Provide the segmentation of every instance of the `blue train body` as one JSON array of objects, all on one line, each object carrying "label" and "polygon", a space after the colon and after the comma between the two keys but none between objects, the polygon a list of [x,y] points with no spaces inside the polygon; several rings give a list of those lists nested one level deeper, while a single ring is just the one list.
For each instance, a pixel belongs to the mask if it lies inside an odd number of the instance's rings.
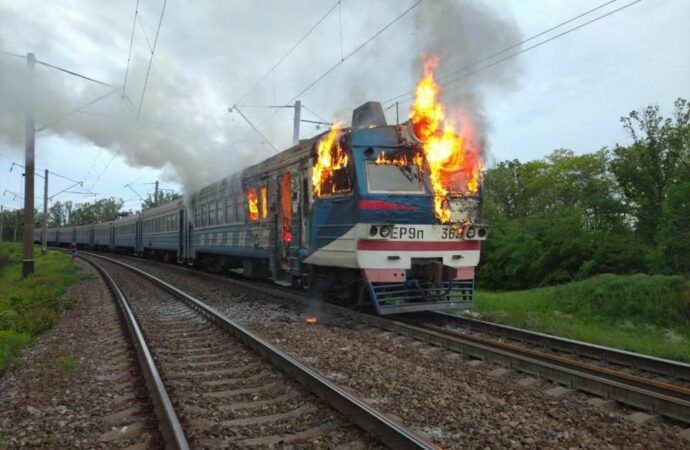
[{"label": "blue train body", "polygon": [[448,199],[454,224],[441,224],[434,216],[434,198],[425,169],[411,164],[379,164],[381,157],[392,154],[409,155],[419,151],[420,143],[412,135],[407,124],[388,126],[378,118],[375,104],[373,120],[357,122],[357,109],[352,127],[338,133],[337,143],[348,163],[332,172],[322,185],[315,186],[314,170],[318,147],[328,133],[306,140],[260,163],[224,178],[178,200],[111,222],[47,230],[49,245],[67,246],[74,242],[80,247],[139,255],[172,262],[201,265],[214,272],[240,268],[247,277],[271,278],[278,282],[312,289],[329,300],[351,305],[370,305],[380,314],[465,307],[471,305],[474,291],[474,270],[479,260],[480,241],[486,239],[487,228],[480,224],[480,195],[466,195]]}]

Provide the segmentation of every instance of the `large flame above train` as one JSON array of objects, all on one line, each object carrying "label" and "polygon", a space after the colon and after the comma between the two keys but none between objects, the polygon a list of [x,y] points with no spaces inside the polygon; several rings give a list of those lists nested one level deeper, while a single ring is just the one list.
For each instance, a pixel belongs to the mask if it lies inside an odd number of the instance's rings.
[{"label": "large flame above train", "polygon": [[438,64],[438,57],[431,57],[424,63],[424,73],[415,90],[415,96],[410,115],[410,120],[414,133],[421,141],[433,191],[435,216],[443,223],[451,222],[451,216],[447,198],[477,193],[482,162],[478,148],[473,143],[474,130],[467,118],[453,119],[447,117],[445,107],[439,100],[440,87],[435,81],[433,72]]}]

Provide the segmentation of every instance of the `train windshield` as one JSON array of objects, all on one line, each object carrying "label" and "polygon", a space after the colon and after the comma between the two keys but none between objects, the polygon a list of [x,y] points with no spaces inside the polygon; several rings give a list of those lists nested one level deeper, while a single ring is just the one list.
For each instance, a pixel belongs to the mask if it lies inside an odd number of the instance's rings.
[{"label": "train windshield", "polygon": [[368,189],[370,193],[424,193],[424,186],[420,178],[419,167],[415,164],[406,165],[378,164],[370,160],[366,165],[366,171],[368,183]]}]

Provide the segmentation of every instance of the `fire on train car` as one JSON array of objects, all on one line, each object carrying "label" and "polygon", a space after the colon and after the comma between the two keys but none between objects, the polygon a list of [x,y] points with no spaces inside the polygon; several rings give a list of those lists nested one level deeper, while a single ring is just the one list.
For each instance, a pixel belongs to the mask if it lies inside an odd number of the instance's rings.
[{"label": "fire on train car", "polygon": [[[479,260],[480,242],[487,238],[488,230],[481,222],[481,199],[479,193],[479,168],[471,161],[475,156],[460,148],[463,168],[471,168],[443,174],[434,171],[424,150],[425,140],[419,138],[412,122],[400,125],[387,126],[380,103],[370,102],[353,111],[352,128],[335,128],[319,136],[307,140],[235,175],[206,187],[192,197],[190,258],[214,270],[242,267],[246,276],[257,278],[271,277],[275,280],[306,287],[325,299],[351,306],[372,305],[378,314],[387,314],[463,307],[471,304],[474,290],[474,270]],[[452,176],[467,187],[463,192],[437,192],[441,176]],[[443,131],[441,139],[462,139]]]},{"label": "fire on train car", "polygon": [[[352,307],[373,308],[378,315],[466,307],[473,302],[475,268],[479,261],[481,241],[487,239],[488,229],[481,221],[481,159],[470,128],[458,130],[438,102],[438,90],[428,66],[418,87],[409,122],[388,126],[380,103],[369,102],[354,110],[351,127],[334,126],[323,134],[303,141],[276,155],[177,200],[126,218],[79,228],[81,244],[96,249],[119,252],[202,266],[213,272],[239,268],[249,278],[270,278],[279,283],[308,289],[320,298]],[[60,244],[62,235],[76,232],[74,228],[49,231],[49,242]]]}]

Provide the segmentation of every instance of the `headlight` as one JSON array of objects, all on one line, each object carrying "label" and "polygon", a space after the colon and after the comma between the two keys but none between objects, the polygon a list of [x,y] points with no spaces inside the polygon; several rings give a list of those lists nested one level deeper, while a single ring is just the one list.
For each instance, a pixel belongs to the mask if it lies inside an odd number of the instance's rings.
[{"label": "headlight", "polygon": [[390,226],[382,226],[380,230],[380,236],[384,238],[388,238],[391,234],[392,230],[392,227]]},{"label": "headlight", "polygon": [[473,239],[476,235],[476,229],[472,227],[470,227],[466,232],[466,238],[469,239]]},{"label": "headlight", "polygon": [[481,239],[482,238],[486,237],[487,233],[487,232],[486,228],[480,228],[478,231],[478,235]]},{"label": "headlight", "polygon": [[372,225],[370,228],[369,233],[370,236],[375,236],[377,234],[378,230],[377,226],[376,225]]}]

